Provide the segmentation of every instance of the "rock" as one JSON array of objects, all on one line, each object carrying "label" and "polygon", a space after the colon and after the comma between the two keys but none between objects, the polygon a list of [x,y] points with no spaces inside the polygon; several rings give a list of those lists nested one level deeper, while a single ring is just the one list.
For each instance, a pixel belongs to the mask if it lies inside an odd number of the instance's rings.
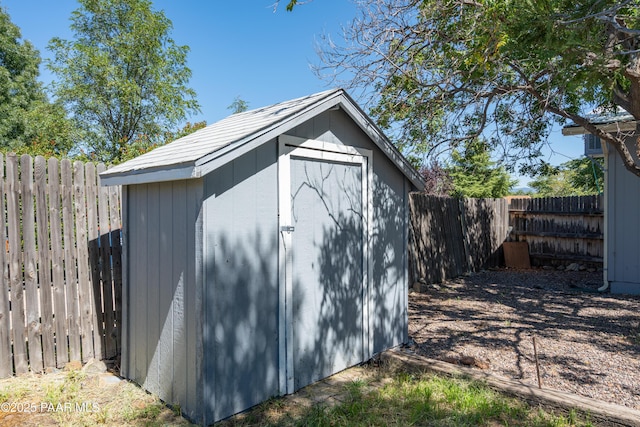
[{"label": "rock", "polygon": [[65,364],[64,369],[64,371],[71,371],[80,370],[82,369],[82,365],[81,361],[79,361],[75,360],[77,361],[72,361]]},{"label": "rock", "polygon": [[99,380],[100,385],[104,386],[108,386],[115,385],[119,384],[122,380],[121,378],[110,373],[105,373],[100,375]]},{"label": "rock", "polygon": [[463,365],[480,368],[481,369],[488,369],[489,367],[488,363],[482,361],[470,356],[462,356],[460,359],[460,363]]},{"label": "rock", "polygon": [[585,265],[581,264],[579,266],[579,271],[583,271],[587,270],[587,267]]},{"label": "rock", "polygon": [[554,270],[554,267],[549,265],[545,265],[541,267],[543,268],[541,269],[546,270]]},{"label": "rock", "polygon": [[558,271],[562,271],[565,270],[565,266],[561,265],[560,265],[556,268]]},{"label": "rock", "polygon": [[592,273],[595,272],[596,272],[596,268],[588,268],[587,271]]},{"label": "rock", "polygon": [[86,364],[82,369],[82,371],[88,374],[104,373],[107,369],[106,365],[103,361],[97,360],[92,358],[88,360]]},{"label": "rock", "polygon": [[572,263],[566,266],[565,269],[567,271],[577,271],[580,269],[580,265],[577,264],[579,263],[573,262]]}]

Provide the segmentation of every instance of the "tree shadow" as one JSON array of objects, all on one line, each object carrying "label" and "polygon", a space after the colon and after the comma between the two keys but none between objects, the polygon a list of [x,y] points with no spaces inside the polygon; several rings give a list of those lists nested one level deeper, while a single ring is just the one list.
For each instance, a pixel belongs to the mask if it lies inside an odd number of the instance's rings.
[{"label": "tree shadow", "polygon": [[[601,273],[575,273],[571,276],[564,272],[502,271],[474,275],[445,283],[439,290],[431,290],[424,294],[412,294],[409,304],[411,335],[415,342],[418,353],[437,359],[447,359],[453,356],[472,355],[476,357],[500,357],[490,369],[513,378],[535,382],[532,337],[537,337],[539,358],[544,379],[560,378],[580,386],[607,387],[616,380],[607,373],[606,364],[613,360],[628,364],[628,369],[635,372],[640,351],[640,299],[635,297],[578,292],[572,287],[576,281],[583,283],[585,287],[597,287]],[[540,281],[531,278],[540,276]]]}]

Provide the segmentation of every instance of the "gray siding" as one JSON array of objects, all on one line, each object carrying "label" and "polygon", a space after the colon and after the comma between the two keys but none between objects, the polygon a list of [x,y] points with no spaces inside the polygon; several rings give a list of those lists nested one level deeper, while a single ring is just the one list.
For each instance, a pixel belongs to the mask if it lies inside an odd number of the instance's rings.
[{"label": "gray siding", "polygon": [[[609,147],[607,182],[607,204],[606,208],[607,234],[607,261],[608,275],[607,279],[611,284],[611,292],[618,293],[640,294],[640,252],[637,248],[640,237],[640,223],[637,217],[637,213],[640,209],[640,178],[626,170],[619,155],[613,149]],[[635,138],[629,138],[626,145],[636,160],[634,142]]]},{"label": "gray siding", "polygon": [[202,180],[181,181],[174,182],[132,185],[127,188],[127,249],[128,253],[127,314],[127,340],[123,344],[127,357],[127,370],[129,377],[166,402],[179,404],[187,416],[195,418],[198,411],[198,373],[195,368],[198,358],[198,330],[200,326],[196,305],[198,288],[196,255],[202,190]]},{"label": "gray siding", "polygon": [[373,328],[373,349],[374,353],[406,342],[408,337],[407,298],[408,289],[407,264],[408,196],[411,184],[389,159],[352,120],[343,110],[335,110],[322,113],[286,133],[295,136],[368,149],[373,151],[373,233],[372,237],[373,281],[371,290],[373,311],[370,315]]},{"label": "gray siding", "polygon": [[279,365],[278,352],[278,241],[277,148],[274,140],[206,175],[205,230],[204,260],[207,267],[205,272],[206,314],[203,336],[205,341],[205,387],[204,393],[207,421],[221,419],[250,407],[278,394]]}]

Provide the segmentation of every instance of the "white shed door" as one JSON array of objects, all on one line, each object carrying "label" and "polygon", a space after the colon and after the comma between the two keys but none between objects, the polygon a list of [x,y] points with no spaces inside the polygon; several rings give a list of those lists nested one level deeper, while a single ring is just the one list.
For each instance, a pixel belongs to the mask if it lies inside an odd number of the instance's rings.
[{"label": "white shed door", "polygon": [[365,360],[368,356],[368,311],[366,282],[368,258],[367,253],[367,160],[360,154],[339,153],[290,146],[284,150],[288,153],[289,201],[281,204],[289,216],[281,227],[286,252],[285,303],[287,307],[285,318],[287,341],[287,391],[291,392]]}]

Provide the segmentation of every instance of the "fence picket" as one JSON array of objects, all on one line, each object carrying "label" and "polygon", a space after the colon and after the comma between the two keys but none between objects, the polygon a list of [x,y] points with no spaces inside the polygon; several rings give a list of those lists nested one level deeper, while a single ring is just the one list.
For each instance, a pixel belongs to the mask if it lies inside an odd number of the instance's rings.
[{"label": "fence picket", "polygon": [[52,289],[51,264],[48,206],[47,193],[46,161],[44,157],[36,156],[34,163],[36,214],[36,227],[38,238],[38,272],[40,288],[40,299],[43,355],[44,369],[56,367],[55,357],[53,304]]},{"label": "fence picket", "polygon": [[[114,326],[115,318],[113,298],[113,285],[111,269],[111,252],[110,233],[109,210],[109,188],[100,186],[98,189],[98,204],[99,216],[100,238],[100,258],[104,311],[105,331],[104,329],[105,354],[106,358],[111,358],[115,356],[117,347],[115,340]],[[98,164],[96,172],[98,174],[106,169],[104,164]]]},{"label": "fence picket", "polygon": [[61,369],[68,362],[66,322],[66,318],[64,274],[62,238],[62,228],[60,210],[60,178],[58,160],[52,157],[48,162],[49,217],[51,238],[51,247],[53,296],[54,308],[54,325],[56,340],[56,366]]},{"label": "fence picket", "polygon": [[[110,239],[112,251],[113,277],[114,301],[115,311],[114,316],[116,325],[121,325],[122,319],[122,288],[123,284],[122,269],[122,255],[121,232],[122,228],[121,213],[121,187],[109,187],[110,200],[109,204],[110,208],[111,235]],[[117,347],[116,352],[119,352],[121,348],[121,327],[115,327],[115,342]]]},{"label": "fence picket", "polygon": [[36,373],[41,373],[43,369],[41,334],[36,259],[36,242],[34,212],[33,175],[33,167],[32,158],[26,154],[20,157],[20,169],[22,200],[22,225],[24,276],[24,290],[25,308],[29,363],[31,370]]},{"label": "fence picket", "polygon": [[85,195],[85,181],[84,176],[85,166],[83,162],[76,161],[73,166],[74,172],[74,195],[75,225],[77,246],[76,251],[78,263],[78,298],[80,321],[80,337],[82,348],[82,360],[87,360],[95,357],[93,342],[92,325],[93,314],[92,293],[90,278],[89,256],[87,238],[87,223],[86,219],[87,201]]},{"label": "fence picket", "polygon": [[105,357],[103,336],[104,332],[104,318],[100,271],[98,211],[97,202],[97,186],[95,165],[92,163],[85,164],[85,177],[87,206],[88,244],[88,257],[90,269],[90,277],[92,292],[93,312],[92,321],[92,335],[95,357],[102,359]]},{"label": "fence picket", "polygon": [[6,234],[6,222],[4,197],[5,192],[4,157],[0,152],[0,211],[1,215],[0,236],[0,241],[2,245],[0,249],[0,348],[0,378],[7,378],[13,374],[12,365],[11,343],[10,328],[10,310],[9,287],[7,258],[8,242]]},{"label": "fence picket", "polygon": [[76,260],[75,253],[74,224],[73,211],[73,196],[72,175],[71,162],[67,159],[60,161],[61,181],[63,236],[64,258],[65,286],[65,293],[67,296],[67,321],[69,348],[69,361],[81,361],[81,355],[79,304]]},{"label": "fence picket", "polygon": [[22,253],[20,221],[20,200],[20,186],[18,164],[16,154],[11,154],[6,157],[7,179],[7,209],[9,213],[17,213],[7,217],[10,262],[9,267],[11,295],[11,310],[13,353],[15,373],[20,374],[27,372],[28,368],[27,352],[25,338],[25,313],[22,268]]}]

